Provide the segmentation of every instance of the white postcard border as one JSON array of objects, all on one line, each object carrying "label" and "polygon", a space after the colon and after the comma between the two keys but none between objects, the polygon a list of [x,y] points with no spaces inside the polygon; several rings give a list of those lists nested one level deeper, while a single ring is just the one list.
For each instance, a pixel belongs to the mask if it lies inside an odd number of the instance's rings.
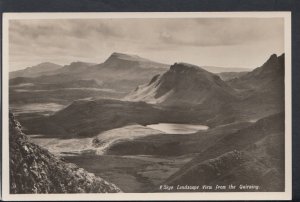
[{"label": "white postcard border", "polygon": [[[292,196],[292,119],[291,95],[292,97],[291,85],[291,12],[282,12],[153,12],[145,12],[117,13],[113,12],[101,13],[3,13],[3,20],[2,67],[2,75],[3,79],[2,88],[3,95],[2,100],[2,123],[3,125],[2,132],[2,198],[4,200],[40,201],[45,200],[64,200],[68,201],[77,200],[164,200],[290,200]],[[86,19],[109,18],[199,18],[230,18],[234,17],[245,18],[284,18],[285,36],[285,192],[226,192],[172,193],[114,193],[82,194],[10,194],[9,191],[9,130],[9,101],[8,90],[9,62],[8,43],[9,39],[8,32],[9,20],[16,19]]]}]

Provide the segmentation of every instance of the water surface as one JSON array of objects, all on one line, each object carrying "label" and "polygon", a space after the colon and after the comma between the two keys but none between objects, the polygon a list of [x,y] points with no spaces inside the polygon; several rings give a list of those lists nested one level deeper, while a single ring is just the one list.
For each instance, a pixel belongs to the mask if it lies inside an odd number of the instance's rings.
[{"label": "water surface", "polygon": [[31,103],[29,104],[14,104],[10,105],[10,108],[14,114],[19,115],[17,114],[33,113],[50,112],[54,112],[59,110],[65,107],[65,105],[63,105],[55,103]]},{"label": "water surface", "polygon": [[147,127],[154,129],[170,134],[189,134],[194,133],[201,130],[207,130],[208,128],[208,126],[196,124],[184,124],[166,123],[157,123],[159,124],[155,124],[147,125]]}]

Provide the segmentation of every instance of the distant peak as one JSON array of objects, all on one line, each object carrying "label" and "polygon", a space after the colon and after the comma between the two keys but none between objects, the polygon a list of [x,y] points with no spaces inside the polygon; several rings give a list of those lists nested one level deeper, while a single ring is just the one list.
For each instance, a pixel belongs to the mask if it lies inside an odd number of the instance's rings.
[{"label": "distant peak", "polygon": [[76,62],[71,62],[70,65],[66,65],[69,66],[77,67],[80,66],[87,66],[96,65],[94,63],[90,63],[81,61],[74,61]]},{"label": "distant peak", "polygon": [[117,52],[113,52],[115,53],[112,53],[108,59],[106,61],[118,59],[117,60],[137,61],[148,61],[150,60],[141,57],[137,55],[129,54],[121,53]]},{"label": "distant peak", "polygon": [[110,55],[118,57],[119,56],[132,56],[134,55],[122,53],[118,52],[114,52]]},{"label": "distant peak", "polygon": [[269,59],[277,59],[277,57],[278,59],[277,54],[272,54]]},{"label": "distant peak", "polygon": [[180,62],[181,63],[176,63],[172,65],[171,64],[170,70],[173,71],[177,72],[181,71],[180,72],[185,70],[190,71],[205,71],[205,72],[207,71],[198,66],[192,64]]},{"label": "distant peak", "polygon": [[264,65],[268,65],[272,66],[272,64],[277,63],[278,63],[279,58],[276,54],[272,54],[269,58],[265,63]]},{"label": "distant peak", "polygon": [[179,65],[192,68],[199,69],[200,67],[196,65],[188,63],[182,62],[178,62],[180,63],[175,63],[175,65]]},{"label": "distant peak", "polygon": [[70,65],[84,64],[85,64],[85,62],[79,61],[74,61],[76,62],[71,62]]},{"label": "distant peak", "polygon": [[113,52],[111,56],[113,57],[124,58],[122,57],[136,58],[140,58],[138,55],[128,54],[116,52],[114,52],[114,54]]},{"label": "distant peak", "polygon": [[57,64],[50,62],[43,62],[39,64],[37,65],[57,65]]},{"label": "distant peak", "polygon": [[43,62],[41,63],[40,63],[36,65],[24,68],[28,70],[39,68],[51,68],[56,69],[54,68],[59,68],[62,66],[51,62]]}]

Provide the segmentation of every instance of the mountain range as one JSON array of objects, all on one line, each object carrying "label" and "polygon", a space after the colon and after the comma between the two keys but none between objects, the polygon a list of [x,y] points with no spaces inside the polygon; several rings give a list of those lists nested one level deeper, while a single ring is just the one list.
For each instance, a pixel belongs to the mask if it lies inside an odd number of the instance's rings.
[{"label": "mountain range", "polygon": [[[102,88],[110,88],[122,91],[129,91],[133,88],[147,81],[149,77],[159,74],[165,71],[168,65],[155,62],[133,55],[128,55],[120,53],[113,53],[107,60],[100,64],[96,64],[83,62],[74,62],[68,65],[50,70],[48,67],[47,63],[43,63],[34,67],[30,68],[30,74],[26,69],[10,73],[10,78],[23,77],[32,77],[29,79],[23,79],[28,81],[28,83],[45,84],[61,83],[80,80],[94,80],[101,85]],[[44,64],[48,70],[44,71]]]},{"label": "mountain range", "polygon": [[[260,191],[282,191],[284,187],[284,55],[272,55],[259,67],[251,71],[214,73],[202,67],[181,62],[170,65],[161,64],[138,56],[118,53],[113,53],[107,60],[100,64],[95,64],[76,62],[38,76],[26,77],[16,77],[10,79],[10,102],[14,104],[18,99],[25,102],[18,105],[32,104],[39,102],[63,103],[64,107],[50,114],[26,113],[17,116],[23,127],[23,131],[29,135],[42,134],[44,139],[53,138],[57,141],[75,139],[88,146],[90,155],[97,155],[97,151],[101,150],[101,145],[105,144],[105,158],[112,158],[111,162],[115,163],[115,156],[119,156],[131,162],[127,155],[131,155],[130,158],[142,158],[143,162],[148,161],[152,163],[159,160],[148,157],[168,160],[167,163],[155,164],[155,169],[143,167],[132,171],[126,171],[125,179],[136,179],[134,188],[143,183],[147,184],[147,191],[157,191],[158,182],[169,185],[184,184],[205,184],[209,185],[226,184],[257,183],[260,187]],[[200,124],[209,127],[204,131],[199,131],[192,134],[168,134],[160,132],[146,130],[148,125],[160,123],[191,124]],[[100,171],[92,165],[87,165],[85,156],[79,156],[76,162],[84,168],[101,173],[107,163],[107,159],[96,158]],[[122,171],[116,169],[108,176],[116,175],[114,183],[124,185],[121,176]],[[104,90],[115,93],[123,92],[116,97],[105,97]],[[135,137],[121,138],[122,134],[129,135],[128,130],[138,130],[131,133]],[[170,164],[169,159],[184,163],[176,165],[176,169]],[[169,170],[164,175],[163,180],[156,180],[163,170]],[[134,162],[140,165],[140,161],[135,159]],[[138,135],[144,131],[148,132],[143,135]],[[138,178],[142,172],[144,177]]]},{"label": "mountain range", "polygon": [[9,73],[9,78],[24,77],[36,77],[44,75],[48,75],[55,74],[55,71],[59,70],[59,69],[63,66],[48,62],[46,62],[30,67],[28,67],[23,70],[14,71]]},{"label": "mountain range", "polygon": [[[109,58],[102,63],[98,64],[83,62],[73,62],[68,65],[63,66],[47,62],[39,64],[38,65],[21,70],[10,72],[10,79],[21,77],[23,78],[23,82],[40,84],[51,83],[61,83],[80,80],[96,80],[104,88],[110,88],[129,92],[137,86],[146,83],[148,79],[156,75],[166,72],[170,65],[159,63],[134,55],[119,53],[116,52],[111,54]],[[208,66],[204,66],[203,69],[211,72],[215,72],[219,73],[223,71],[225,72],[232,71],[238,72],[242,69],[246,71],[249,69],[238,68],[228,68]]]},{"label": "mountain range", "polygon": [[[238,79],[233,79],[228,81],[224,81],[217,75],[207,71],[197,66],[184,63],[175,63],[166,71],[160,75],[156,75],[147,83],[139,86],[120,101],[116,100],[95,100],[75,101],[64,109],[49,117],[42,118],[31,123],[27,119],[23,124],[25,125],[30,124],[31,129],[33,126],[35,132],[39,132],[48,125],[57,125],[47,133],[52,131],[57,134],[64,133],[75,134],[69,130],[73,129],[77,134],[81,134],[81,131],[89,131],[90,134],[96,134],[105,128],[110,129],[130,123],[150,124],[161,121],[167,117],[173,117],[168,121],[183,122],[203,122],[210,127],[222,124],[234,122],[238,120],[243,121],[257,120],[266,116],[283,111],[283,75],[281,74],[284,68],[282,61],[283,55],[278,57],[273,55],[260,67],[250,72]],[[260,72],[259,76],[267,87],[258,84],[257,77],[258,71]],[[94,122],[99,122],[106,123],[101,126],[92,126]],[[242,87],[242,83],[248,83],[249,86]],[[59,131],[53,129],[60,127]],[[74,115],[81,117],[76,119]],[[81,126],[76,131],[77,126]],[[274,63],[276,66],[272,69]],[[141,113],[142,117],[137,114]],[[86,122],[87,119],[92,121]],[[126,113],[131,115],[126,116]]]},{"label": "mountain range", "polygon": [[[63,66],[49,62],[40,63],[40,64],[20,70],[10,72],[9,78],[24,77],[37,77],[45,75],[53,75],[63,73],[71,73],[89,71],[97,67],[116,68],[121,70],[123,69],[130,68],[130,69],[135,67],[148,69],[149,68],[167,68],[171,65],[164,64],[147,59],[141,57],[137,55],[132,55],[121,53],[114,52],[110,55],[108,59],[102,63],[98,64],[93,63],[81,62],[82,61],[73,62],[68,65]],[[224,72],[248,72],[252,69],[233,67],[228,67],[206,66],[202,66],[202,68],[210,72],[218,74]],[[91,67],[93,68],[86,68]]]}]

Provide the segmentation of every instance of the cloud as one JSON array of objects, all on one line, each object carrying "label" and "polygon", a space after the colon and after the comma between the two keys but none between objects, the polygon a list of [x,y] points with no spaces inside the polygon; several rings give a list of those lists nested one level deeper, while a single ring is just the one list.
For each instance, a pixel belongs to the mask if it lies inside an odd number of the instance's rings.
[{"label": "cloud", "polygon": [[[233,50],[241,46],[262,47],[262,44],[272,44],[265,48],[265,52],[274,52],[283,49],[283,19],[279,18],[215,18],[159,19],[68,19],[46,20],[10,20],[9,27],[9,43],[10,65],[10,69],[18,69],[41,62],[48,61],[66,64],[75,59],[101,63],[111,53],[116,51],[125,52],[155,57],[150,59],[171,63],[179,56],[186,56],[181,59],[185,59],[196,61],[189,56],[196,54],[192,51],[205,50],[209,51],[218,49],[218,51]],[[209,54],[214,55],[211,51]]]},{"label": "cloud", "polygon": [[239,19],[222,19],[215,18],[211,19],[193,19],[188,23],[184,25],[185,22],[178,23],[178,27],[183,27],[175,32],[172,32],[175,30],[168,30],[160,33],[160,37],[161,41],[167,43],[172,44],[192,46],[225,46],[241,44],[245,44],[264,40],[275,39],[282,40],[283,34],[283,19],[273,19],[263,18],[255,19],[251,18]]}]

